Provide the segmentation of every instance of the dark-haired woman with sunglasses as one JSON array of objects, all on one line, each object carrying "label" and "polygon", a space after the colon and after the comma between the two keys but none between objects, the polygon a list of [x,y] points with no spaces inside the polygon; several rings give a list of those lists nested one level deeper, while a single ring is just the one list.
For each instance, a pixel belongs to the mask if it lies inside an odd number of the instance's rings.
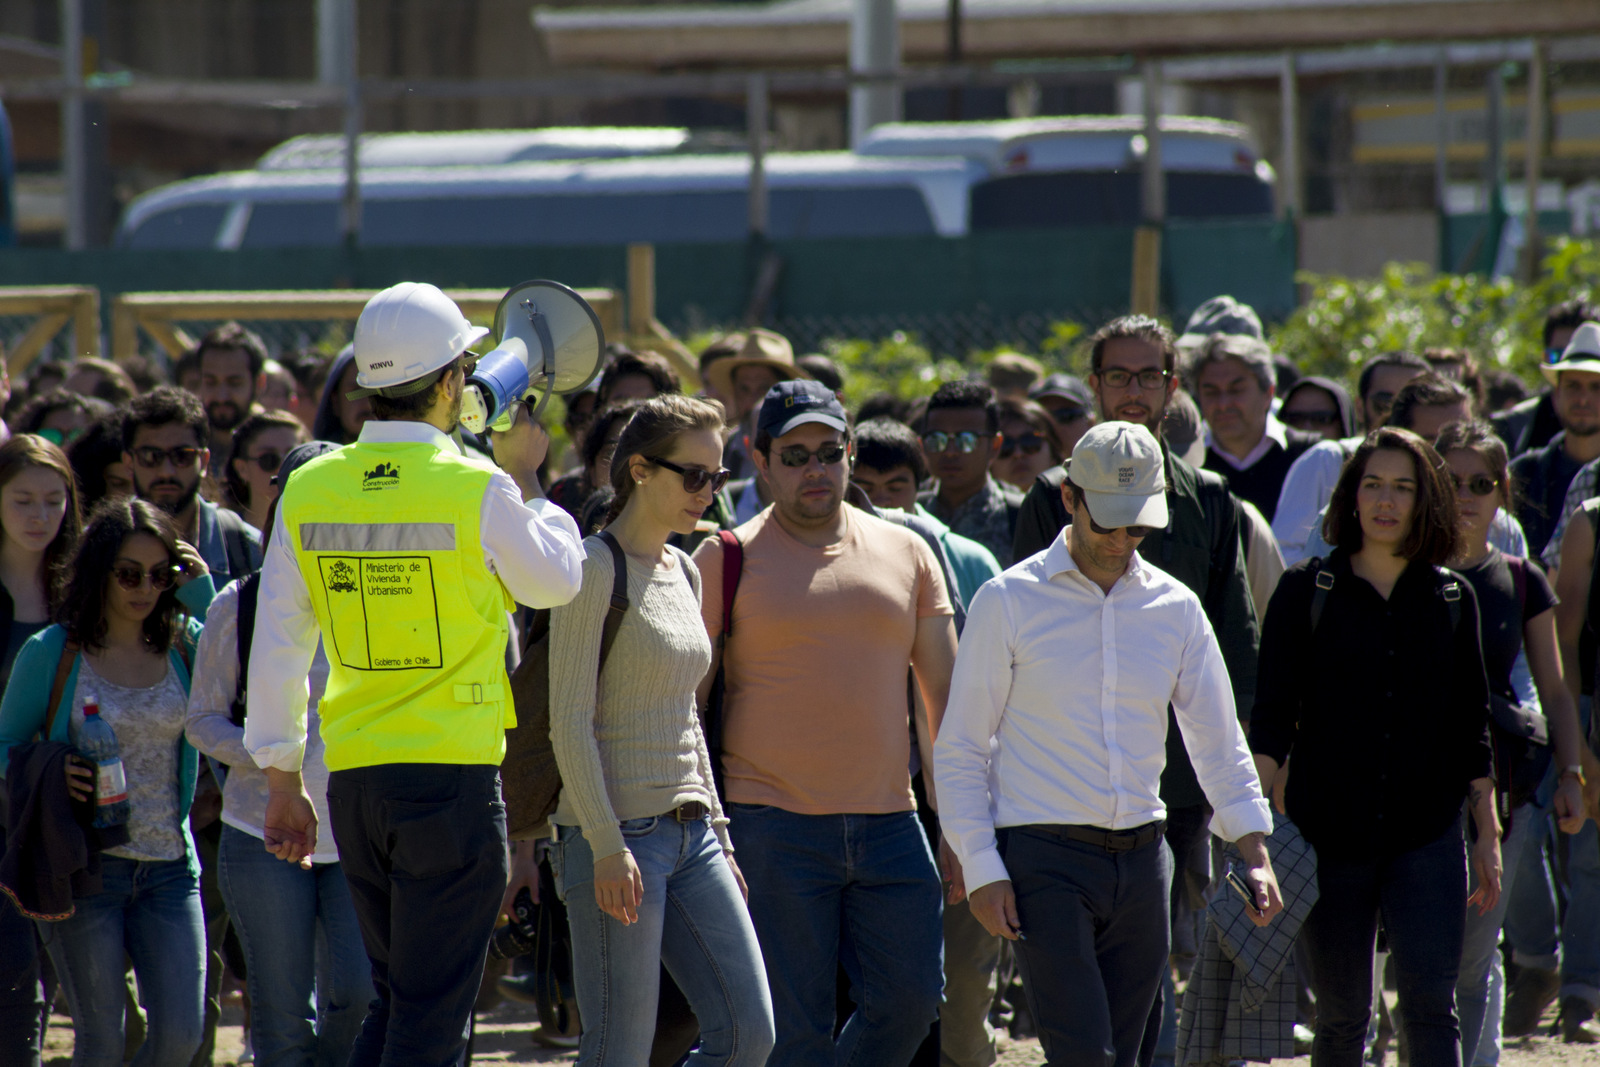
[{"label": "dark-haired woman with sunglasses", "polygon": [[991,472],[995,478],[1025,492],[1031,489],[1037,477],[1062,462],[1064,455],[1056,425],[1044,408],[1036,402],[1011,398],[999,399],[1001,442],[991,466]]},{"label": "dark-haired woman with sunglasses", "polygon": [[[1520,740],[1494,728],[1497,788],[1510,821],[1502,847],[1504,871],[1499,905],[1484,914],[1469,908],[1460,975],[1456,989],[1465,1061],[1491,1065],[1498,1061],[1501,1029],[1499,1013],[1488,1015],[1490,970],[1497,961],[1500,931],[1523,849],[1530,840],[1537,842],[1548,815],[1534,797],[1553,759],[1558,768],[1580,765],[1581,736],[1576,707],[1565,681],[1557,640],[1554,593],[1542,570],[1526,559],[1508,556],[1489,541],[1489,526],[1497,508],[1512,509],[1506,445],[1486,422],[1457,422],[1445,427],[1435,444],[1448,466],[1460,516],[1461,541],[1452,567],[1472,585],[1478,601],[1484,659],[1492,701],[1503,711],[1527,699],[1513,687],[1512,668],[1519,653],[1525,651],[1537,693],[1536,704],[1547,718],[1552,746],[1524,750]],[[1554,812],[1564,832],[1574,833],[1583,827],[1582,795],[1578,775],[1561,775],[1554,799]]]},{"label": "dark-haired woman with sunglasses", "polygon": [[[655,1033],[662,963],[671,971],[699,1021],[701,1048],[689,1062],[760,1066],[771,1049],[774,1025],[765,969],[745,901],[696,706],[696,688],[711,664],[712,648],[701,618],[699,573],[687,555],[667,543],[672,534],[691,534],[727,474],[721,467],[723,410],[714,402],[666,394],[641,403],[619,439],[610,472],[615,497],[607,530],[586,540],[583,585],[576,599],[552,611],[549,649],[551,738],[563,781],[551,864],[571,925],[576,992],[583,1029],[580,1065],[646,1063]],[[610,606],[618,556],[627,569],[629,605],[597,681],[602,628]]]},{"label": "dark-haired woman with sunglasses", "polygon": [[[147,1018],[146,1040],[133,1059],[134,1067],[186,1067],[201,1042],[205,942],[195,847],[187,825],[198,769],[197,755],[183,738],[191,655],[214,589],[202,561],[179,541],[167,514],[145,501],[124,498],[103,503],[91,517],[74,558],[57,623],[31,638],[18,656],[0,708],[0,761],[8,761],[10,746],[28,740],[45,727],[53,685],[64,656],[71,665],[48,740],[77,744],[87,703],[98,705],[101,719],[117,733],[130,807],[126,843],[100,852],[102,880],[98,892],[74,898],[71,917],[38,926],[71,1008],[75,1034],[74,1067],[119,1067],[124,1049],[124,957],[131,958]],[[75,800],[92,800],[95,784],[91,767],[69,760],[66,787]]]},{"label": "dark-haired woman with sunglasses", "polygon": [[272,411],[250,415],[233,432],[230,452],[224,472],[229,498],[229,506],[257,530],[264,529],[269,507],[278,496],[278,487],[272,482],[285,456],[296,446],[308,440],[301,421],[286,412]]}]

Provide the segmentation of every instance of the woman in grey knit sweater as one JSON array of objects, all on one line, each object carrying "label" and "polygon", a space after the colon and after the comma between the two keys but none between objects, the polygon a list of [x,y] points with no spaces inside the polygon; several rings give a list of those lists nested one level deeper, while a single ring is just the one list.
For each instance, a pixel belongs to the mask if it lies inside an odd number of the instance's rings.
[{"label": "woman in grey knit sweater", "polygon": [[763,1065],[775,1039],[772,1006],[760,949],[745,904],[745,884],[734,860],[695,701],[696,688],[711,664],[712,650],[700,613],[700,577],[689,557],[666,543],[672,533],[690,534],[727,476],[721,468],[723,412],[719,404],[666,394],[648,401],[634,414],[618,443],[610,474],[616,496],[608,528],[627,559],[629,607],[597,683],[596,665],[615,572],[614,553],[598,536],[587,539],[582,590],[571,603],[552,611],[549,655],[551,736],[563,783],[551,860],[558,890],[568,907],[578,1008],[584,1025],[579,1064],[644,1067],[651,1048],[662,963],[682,989],[700,1022],[701,1044],[690,1064]]}]

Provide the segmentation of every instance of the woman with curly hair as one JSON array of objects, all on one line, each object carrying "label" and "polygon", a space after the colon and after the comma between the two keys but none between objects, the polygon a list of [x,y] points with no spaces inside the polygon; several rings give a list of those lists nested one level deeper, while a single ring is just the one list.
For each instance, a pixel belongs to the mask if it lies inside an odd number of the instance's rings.
[{"label": "woman with curly hair", "polygon": [[[203,612],[213,593],[208,571],[195,550],[179,541],[169,516],[146,501],[125,498],[104,502],[92,516],[73,560],[56,623],[29,639],[19,654],[0,708],[0,771],[8,770],[11,746],[27,741],[51,723],[47,740],[80,745],[86,705],[93,704],[118,738],[129,804],[125,843],[101,851],[100,891],[74,897],[71,917],[38,925],[70,1005],[75,1031],[74,1067],[119,1067],[124,1049],[124,958],[131,958],[147,1016],[146,1040],[132,1061],[136,1067],[186,1067],[201,1042],[205,944],[195,847],[187,825],[198,769],[197,753],[183,738],[190,664],[201,621],[189,612]],[[76,801],[94,797],[94,769],[74,758],[67,761],[67,789]],[[49,708],[52,686],[64,658],[71,664],[57,709]]]}]

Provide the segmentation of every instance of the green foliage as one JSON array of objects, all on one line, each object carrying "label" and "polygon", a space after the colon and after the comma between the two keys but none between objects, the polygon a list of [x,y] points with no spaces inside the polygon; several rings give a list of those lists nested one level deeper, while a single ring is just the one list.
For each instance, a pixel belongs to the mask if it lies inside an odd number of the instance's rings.
[{"label": "green foliage", "polygon": [[1310,299],[1270,335],[1270,342],[1305,372],[1349,379],[1370,355],[1393,350],[1419,351],[1426,347],[1453,347],[1469,349],[1484,365],[1506,368],[1533,382],[1543,355],[1541,333],[1546,311],[1559,302],[1600,292],[1600,249],[1595,242],[1561,238],[1551,242],[1540,279],[1531,286],[1477,275],[1432,275],[1421,265],[1390,264],[1379,278],[1366,280],[1304,274],[1298,280],[1312,288]]}]

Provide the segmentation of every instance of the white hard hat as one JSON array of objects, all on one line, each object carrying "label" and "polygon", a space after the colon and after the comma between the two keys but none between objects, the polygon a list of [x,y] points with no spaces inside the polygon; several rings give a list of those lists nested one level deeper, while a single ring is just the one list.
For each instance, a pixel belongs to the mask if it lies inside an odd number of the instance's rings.
[{"label": "white hard hat", "polygon": [[[446,294],[432,284],[403,282],[377,293],[366,305],[357,320],[354,337],[354,359],[358,369],[357,384],[361,387],[348,395],[351,399],[381,391],[393,395],[404,395],[432,384],[434,375],[489,331],[485,327],[474,327]],[[415,389],[398,388],[415,383]]]}]

